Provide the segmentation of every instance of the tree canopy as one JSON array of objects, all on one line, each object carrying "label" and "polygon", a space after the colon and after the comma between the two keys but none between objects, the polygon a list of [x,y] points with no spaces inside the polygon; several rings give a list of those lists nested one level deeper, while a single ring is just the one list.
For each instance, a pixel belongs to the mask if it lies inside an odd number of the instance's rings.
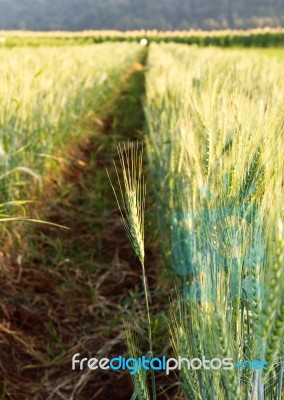
[{"label": "tree canopy", "polygon": [[208,29],[271,27],[284,26],[284,0],[158,0],[31,0],[0,0],[0,29],[55,30],[68,30],[73,31],[89,29],[112,29],[121,30],[144,29],[154,29],[165,30],[199,28]]}]

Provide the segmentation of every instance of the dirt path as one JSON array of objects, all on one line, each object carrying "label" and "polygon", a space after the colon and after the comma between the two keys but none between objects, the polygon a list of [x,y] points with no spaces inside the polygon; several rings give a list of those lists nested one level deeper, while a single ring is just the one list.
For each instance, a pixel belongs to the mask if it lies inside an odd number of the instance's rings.
[{"label": "dirt path", "polygon": [[107,356],[124,353],[122,329],[122,315],[126,315],[135,300],[131,295],[139,291],[140,281],[136,260],[122,228],[106,173],[106,167],[112,172],[112,159],[116,157],[116,145],[121,140],[137,137],[143,128],[144,120],[141,100],[144,90],[144,66],[137,62],[125,77],[124,87],[108,116],[103,120],[87,121],[97,132],[83,142],[79,149],[67,153],[68,165],[63,168],[63,175],[59,182],[55,176],[47,194],[44,219],[70,227],[68,231],[42,225],[31,227],[28,237],[29,243],[22,260],[5,267],[1,288],[1,318],[3,322],[0,326],[1,350],[0,371],[4,378],[4,398],[19,399],[75,398],[86,399],[124,399],[131,395],[132,390],[127,374],[99,373],[95,375],[71,372],[71,356],[76,352],[90,356],[98,354]]},{"label": "dirt path", "polygon": [[[68,151],[66,157],[69,161],[62,169],[61,174],[55,173],[48,186],[40,217],[44,208],[44,220],[70,227],[69,231],[44,225],[32,226],[29,230],[27,237],[29,243],[24,250],[20,248],[21,257],[12,257],[8,266],[7,257],[3,256],[3,275],[1,279],[0,326],[0,373],[3,378],[2,398],[17,400],[40,399],[129,400],[133,392],[128,373],[103,371],[71,371],[71,357],[77,352],[86,357],[96,356],[109,358],[125,354],[123,327],[123,318],[137,314],[142,327],[145,316],[144,301],[139,263],[123,230],[115,201],[106,173],[106,168],[114,176],[112,160],[117,157],[117,144],[122,140],[141,138],[144,125],[143,101],[146,54],[128,72],[121,91],[106,117],[102,120],[92,116],[86,117],[86,130],[96,131],[82,143],[79,149]],[[157,254],[149,237],[146,253],[153,266]],[[154,274],[149,268],[147,274],[151,286],[155,280]],[[159,302],[155,297],[151,307],[159,310]],[[159,399],[174,398],[160,395]]]}]

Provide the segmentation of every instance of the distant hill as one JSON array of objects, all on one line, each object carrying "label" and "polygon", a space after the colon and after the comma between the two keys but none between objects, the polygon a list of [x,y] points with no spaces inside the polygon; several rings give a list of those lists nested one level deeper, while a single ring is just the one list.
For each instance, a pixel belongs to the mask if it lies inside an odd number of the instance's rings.
[{"label": "distant hill", "polygon": [[54,30],[69,30],[74,31],[88,29],[114,29],[118,30],[149,29],[167,30],[197,28],[209,29],[270,27],[284,26],[284,0],[0,0],[0,29]]}]

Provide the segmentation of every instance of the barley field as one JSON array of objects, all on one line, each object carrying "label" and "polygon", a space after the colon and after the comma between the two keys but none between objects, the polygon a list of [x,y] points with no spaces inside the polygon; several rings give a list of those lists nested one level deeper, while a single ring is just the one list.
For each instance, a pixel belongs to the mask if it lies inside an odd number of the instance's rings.
[{"label": "barley field", "polygon": [[[139,49],[137,45],[130,45],[114,46],[110,44],[104,44],[96,47],[74,47],[61,49],[57,47],[32,49],[22,48],[18,49],[1,49],[1,55],[5,62],[1,63],[0,76],[0,91],[1,113],[0,117],[1,135],[1,171],[2,199],[7,201],[16,199],[23,194],[23,190],[30,190],[29,186],[32,180],[39,180],[43,175],[46,164],[55,157],[59,155],[58,151],[73,137],[80,137],[80,128],[78,124],[90,109],[95,110],[99,108],[114,91],[124,70],[135,58],[135,53]],[[116,60],[115,66],[109,58],[110,51]]]},{"label": "barley field", "polygon": [[218,378],[212,373],[192,376],[192,372],[184,372],[185,391],[193,398],[281,398],[282,366],[274,363],[283,345],[283,136],[283,63],[258,54],[247,54],[241,51],[226,52],[214,49],[189,49],[175,45],[153,46],[149,56],[149,73],[147,77],[147,95],[146,110],[149,132],[146,141],[149,163],[155,185],[161,248],[167,264],[182,279],[183,300],[188,301],[185,307],[178,303],[179,310],[178,319],[176,305],[172,304],[169,320],[173,345],[177,354],[190,355],[192,359],[200,354],[231,354],[234,359],[257,359],[261,357],[270,363],[270,368],[263,374],[245,372],[237,374],[226,373]]},{"label": "barley field", "polygon": [[[2,399],[96,399],[283,400],[284,306],[284,53],[282,48],[251,49],[188,45],[189,34],[166,33],[184,43],[165,43],[148,34],[148,42],[139,43],[143,33],[125,33],[126,39],[123,43],[108,42],[96,44],[30,45],[23,34],[23,43],[0,47],[0,192],[1,196],[0,311],[0,393]],[[186,368],[185,362],[178,371],[151,370],[139,369],[133,376],[126,371],[81,371],[71,369],[72,356],[76,353],[86,356],[109,357],[124,355],[137,359],[143,355],[149,360],[165,356],[193,360],[232,360],[233,368]]]}]

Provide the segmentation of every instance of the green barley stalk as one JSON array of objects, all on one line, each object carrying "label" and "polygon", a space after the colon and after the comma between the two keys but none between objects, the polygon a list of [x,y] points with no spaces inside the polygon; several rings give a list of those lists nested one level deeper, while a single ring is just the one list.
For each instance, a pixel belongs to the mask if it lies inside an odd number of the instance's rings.
[{"label": "green barley stalk", "polygon": [[274,253],[275,255],[272,259],[273,261],[269,267],[267,287],[267,294],[264,300],[260,318],[259,319],[256,332],[257,336],[260,340],[260,350],[261,352],[260,357],[268,363],[268,370],[256,371],[254,375],[251,400],[261,400],[265,399],[265,389],[268,385],[268,374],[273,370],[275,362],[275,358],[279,352],[279,346],[283,340],[283,333],[284,329],[283,322],[283,308],[281,303],[279,306],[279,297],[281,294],[283,271],[282,267],[284,256],[283,225],[280,219],[277,225],[275,237],[273,237]]},{"label": "green barley stalk", "polygon": [[[217,310],[216,316],[215,325],[218,341],[217,339],[217,346],[219,346],[219,350],[221,353],[223,358],[227,358],[230,353],[230,347],[227,338],[229,333],[225,331],[226,324],[224,319]],[[241,400],[240,391],[239,380],[234,370],[226,370],[226,373],[224,370],[224,383],[226,387],[228,394],[228,399],[237,400]]]},{"label": "green barley stalk", "polygon": [[[267,375],[271,370],[275,362],[275,359],[279,352],[280,346],[283,342],[284,328],[284,311],[283,288],[283,282],[284,242],[284,237],[283,235],[284,231],[281,219],[278,223],[275,241],[276,248],[275,251],[275,260],[271,269],[271,275],[268,290],[268,303],[264,310],[264,332],[262,337],[263,339],[263,350],[265,354],[265,359],[267,362],[269,367],[267,371],[263,371],[263,376]],[[279,295],[281,296],[281,302],[277,304]]]},{"label": "green barley stalk", "polygon": [[[190,345],[190,341],[187,334],[188,327],[187,327],[185,322],[187,319],[187,312],[186,307],[183,303],[183,301],[179,294],[175,302],[172,298],[169,312],[169,316],[166,320],[170,334],[172,346],[175,353],[176,357],[180,356],[181,358],[191,359],[192,349]],[[181,375],[183,382],[185,391],[189,400],[202,400],[202,397],[200,393],[200,385],[198,379],[197,372],[193,370],[188,371],[186,365],[182,364],[181,371]]]},{"label": "green barley stalk", "polygon": [[[202,400],[200,393],[199,384],[197,376],[195,372],[187,369],[185,365],[182,365],[181,372],[182,377],[184,381],[187,391],[190,395],[190,399]],[[181,326],[177,329],[178,343],[178,355],[184,358],[190,359],[190,348],[187,336],[186,337],[185,329]]]},{"label": "green barley stalk", "polygon": [[275,239],[275,247],[276,245],[274,262],[272,264],[270,268],[269,281],[267,284],[267,296],[262,312],[262,322],[260,325],[261,330],[260,335],[263,345],[264,351],[271,330],[271,326],[274,320],[275,316],[277,312],[279,297],[281,289],[281,285],[283,276],[284,247],[283,228],[283,224],[279,220],[278,226],[278,230]]},{"label": "green barley stalk", "polygon": [[[143,368],[139,368],[135,374],[131,376],[133,383],[135,392],[134,396],[137,396],[139,400],[150,400],[148,387],[147,383],[147,379],[146,372]],[[138,339],[136,335],[131,327],[129,322],[125,322],[125,328],[126,338],[129,356],[137,360],[140,356],[138,352]]]},{"label": "green barley stalk", "polygon": [[266,376],[272,369],[275,362],[276,357],[279,353],[280,345],[283,341],[284,333],[284,302],[283,302],[279,310],[278,314],[272,327],[270,333],[267,345],[265,351],[265,359],[268,364],[269,367],[270,364],[270,368],[269,368],[265,371],[263,371]]},{"label": "green barley stalk", "polygon": [[[114,192],[121,215],[121,220],[128,237],[141,264],[147,316],[148,326],[148,333],[149,349],[152,358],[153,354],[153,346],[149,303],[148,288],[144,260],[145,255],[144,242],[144,217],[145,205],[146,187],[144,177],[142,170],[143,166],[143,149],[139,150],[139,143],[128,142],[127,144],[123,143],[118,146],[118,151],[121,169],[122,169],[122,182],[115,163],[114,164],[120,190],[116,191],[111,181],[111,185]],[[153,400],[156,400],[156,391],[154,371],[151,369],[153,396]]]}]

